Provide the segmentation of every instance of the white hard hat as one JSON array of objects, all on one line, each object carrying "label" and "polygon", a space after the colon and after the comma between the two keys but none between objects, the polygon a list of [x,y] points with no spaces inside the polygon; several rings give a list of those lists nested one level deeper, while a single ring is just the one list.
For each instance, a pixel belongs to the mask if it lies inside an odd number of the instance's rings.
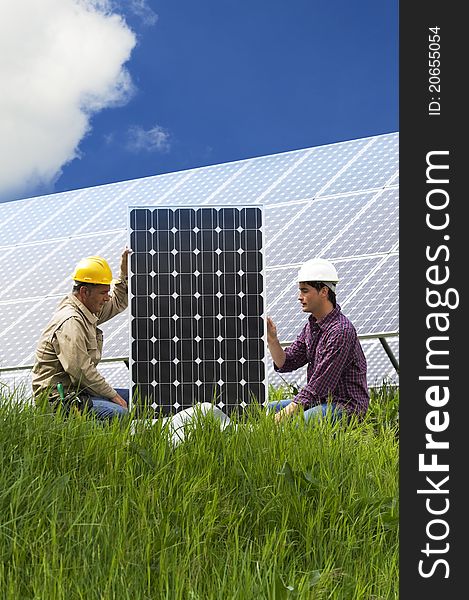
[{"label": "white hard hat", "polygon": [[328,286],[334,293],[335,291],[336,284],[339,280],[337,272],[333,264],[328,260],[320,258],[314,258],[303,263],[298,272],[298,282],[321,282]]}]

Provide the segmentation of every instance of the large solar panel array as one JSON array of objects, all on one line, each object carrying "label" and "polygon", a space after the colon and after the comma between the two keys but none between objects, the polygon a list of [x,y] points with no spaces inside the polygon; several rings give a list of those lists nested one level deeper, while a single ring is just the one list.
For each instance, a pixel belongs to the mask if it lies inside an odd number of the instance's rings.
[{"label": "large solar panel array", "polygon": [[129,216],[130,246],[134,250],[130,262],[130,295],[131,333],[130,364],[133,396],[138,407],[151,406],[157,414],[172,414],[199,402],[212,402],[229,413],[234,409],[241,410],[255,398],[259,402],[266,401],[262,211],[260,207],[216,207],[193,208],[131,207]]},{"label": "large solar panel array", "polygon": [[[184,171],[0,204],[0,381],[15,384],[28,379],[37,340],[59,299],[71,289],[70,272],[81,257],[98,254],[108,259],[114,272],[118,269],[120,254],[128,239],[127,223],[129,206],[171,207],[264,206],[264,262],[266,313],[276,321],[281,340],[286,343],[294,339],[306,320],[297,302],[296,272],[303,261],[316,255],[333,260],[340,277],[337,293],[338,302],[357,328],[368,360],[368,379],[370,386],[389,378],[397,382],[397,375],[378,338],[385,337],[394,353],[398,357],[398,195],[398,132]],[[114,386],[129,386],[129,371],[120,359],[129,359],[129,310],[105,324],[104,362],[100,368]],[[268,382],[276,385],[282,382],[268,359]],[[297,372],[283,377],[298,381],[305,374]]]}]

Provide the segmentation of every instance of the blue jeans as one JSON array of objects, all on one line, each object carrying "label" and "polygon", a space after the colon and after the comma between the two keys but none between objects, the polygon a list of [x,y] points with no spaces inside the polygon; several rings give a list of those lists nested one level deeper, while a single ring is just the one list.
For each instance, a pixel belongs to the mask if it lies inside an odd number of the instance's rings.
[{"label": "blue jeans", "polygon": [[[91,400],[93,401],[93,406],[90,411],[91,414],[95,416],[98,420],[102,420],[104,421],[113,419],[115,417],[120,419],[128,414],[128,410],[106,398],[101,397],[91,396]],[[115,388],[116,392],[129,404],[129,389]]]},{"label": "blue jeans", "polygon": [[[330,411],[331,417],[331,421],[334,422],[341,419],[344,414],[344,410],[333,403],[325,403],[323,404],[317,405],[304,411],[304,416],[305,422],[315,419],[320,419],[325,417],[328,411]],[[271,402],[267,405],[267,411],[270,412],[274,410],[278,412],[287,406],[293,401],[289,400],[282,400]]]}]

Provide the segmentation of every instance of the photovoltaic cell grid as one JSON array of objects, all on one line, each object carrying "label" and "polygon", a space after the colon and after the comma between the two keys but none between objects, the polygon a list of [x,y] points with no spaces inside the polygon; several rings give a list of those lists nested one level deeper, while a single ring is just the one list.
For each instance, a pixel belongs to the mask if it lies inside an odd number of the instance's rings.
[{"label": "photovoltaic cell grid", "polygon": [[320,195],[332,195],[346,192],[383,187],[390,183],[398,169],[398,147],[396,135],[391,134],[387,135],[377,136],[372,143],[365,146],[358,160],[352,161],[348,168],[342,171]]},{"label": "photovoltaic cell grid", "polygon": [[398,242],[399,229],[398,224],[399,200],[397,187],[383,190],[375,194],[364,212],[358,213],[345,224],[338,235],[328,244],[327,255],[330,260],[348,256],[352,254],[356,256],[388,253],[392,251]]},{"label": "photovoltaic cell grid", "polygon": [[396,333],[399,329],[399,315],[398,311],[399,297],[398,276],[399,258],[395,253],[380,259],[379,263],[375,268],[361,283],[358,287],[345,298],[342,304],[344,312],[348,314],[353,323],[360,327],[359,331],[377,335],[382,334]]},{"label": "photovoltaic cell grid", "polygon": [[131,207],[129,215],[130,245],[135,252],[131,255],[130,286],[131,337],[130,355],[132,394],[138,398],[137,406],[151,406],[156,413],[170,414],[191,406],[196,402],[213,401],[226,411],[241,410],[254,399],[264,403],[266,394],[265,367],[263,249],[262,207],[216,207],[202,208]]},{"label": "photovoltaic cell grid", "polygon": [[[30,358],[26,364],[32,364],[34,355],[33,352],[38,341],[43,327],[42,320],[45,317],[50,317],[57,304],[57,298],[49,298],[42,300],[32,300],[19,302],[15,304],[0,304],[0,329],[3,341],[2,346],[2,367],[20,366],[14,357]],[[31,340],[31,342],[25,346],[25,340]]]},{"label": "photovoltaic cell grid", "polygon": [[[60,294],[67,293],[71,288],[71,274],[75,265],[78,261],[77,257],[90,255],[90,248],[100,251],[94,253],[118,258],[124,246],[126,238],[124,230],[117,234],[113,232],[103,232],[98,238],[96,235],[76,237],[70,239],[52,240],[22,246],[0,254],[0,300],[7,300],[14,293],[17,299],[26,299],[32,295],[44,297],[50,294]],[[34,264],[34,271],[24,266]]]},{"label": "photovoltaic cell grid", "polygon": [[351,219],[371,201],[372,193],[365,193],[357,196],[348,196],[336,197],[325,200],[315,200],[298,212],[291,211],[292,218],[285,223],[283,228],[279,230],[276,236],[266,241],[266,261],[269,267],[286,265],[294,263],[301,263],[322,253],[326,242],[341,233],[344,227],[348,225]]},{"label": "photovoltaic cell grid", "polygon": [[[128,238],[126,226],[129,206],[263,205],[265,236],[265,265],[267,313],[275,317],[284,341],[294,339],[305,319],[296,302],[296,273],[301,262],[315,254],[333,260],[339,271],[338,301],[355,324],[359,335],[398,332],[398,133],[388,134],[223,164],[0,204],[0,348],[0,367],[30,364],[39,332],[49,319],[51,306],[70,290],[69,272],[82,255],[100,254],[106,257],[115,271],[118,266],[120,253]],[[128,356],[129,348],[124,315],[104,324],[105,337],[104,358]]]},{"label": "photovoltaic cell grid", "polygon": [[[41,201],[41,197],[9,203],[17,206],[17,213],[14,221],[24,234],[20,241],[24,246],[45,241],[56,240],[62,240],[66,241],[95,232],[122,229],[127,217],[127,195],[132,192],[135,182],[125,182],[96,188],[89,188],[72,192],[64,192],[45,197],[47,201],[47,211]],[[0,236],[1,244],[11,246],[18,243],[18,231],[11,227],[12,222],[3,222],[0,226]]]}]

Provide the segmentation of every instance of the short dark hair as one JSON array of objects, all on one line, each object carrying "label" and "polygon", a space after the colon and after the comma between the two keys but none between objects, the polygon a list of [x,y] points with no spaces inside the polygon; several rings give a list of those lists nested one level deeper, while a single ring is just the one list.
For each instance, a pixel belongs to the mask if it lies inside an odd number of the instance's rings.
[{"label": "short dark hair", "polygon": [[312,287],[313,287],[318,291],[324,287],[327,287],[328,291],[328,299],[332,304],[335,309],[336,305],[336,295],[326,283],[320,282],[304,282],[306,283]]},{"label": "short dark hair", "polygon": [[91,289],[95,288],[98,284],[91,283],[87,282],[74,281],[73,288],[73,293],[78,293],[81,287],[85,287],[91,290]]}]

